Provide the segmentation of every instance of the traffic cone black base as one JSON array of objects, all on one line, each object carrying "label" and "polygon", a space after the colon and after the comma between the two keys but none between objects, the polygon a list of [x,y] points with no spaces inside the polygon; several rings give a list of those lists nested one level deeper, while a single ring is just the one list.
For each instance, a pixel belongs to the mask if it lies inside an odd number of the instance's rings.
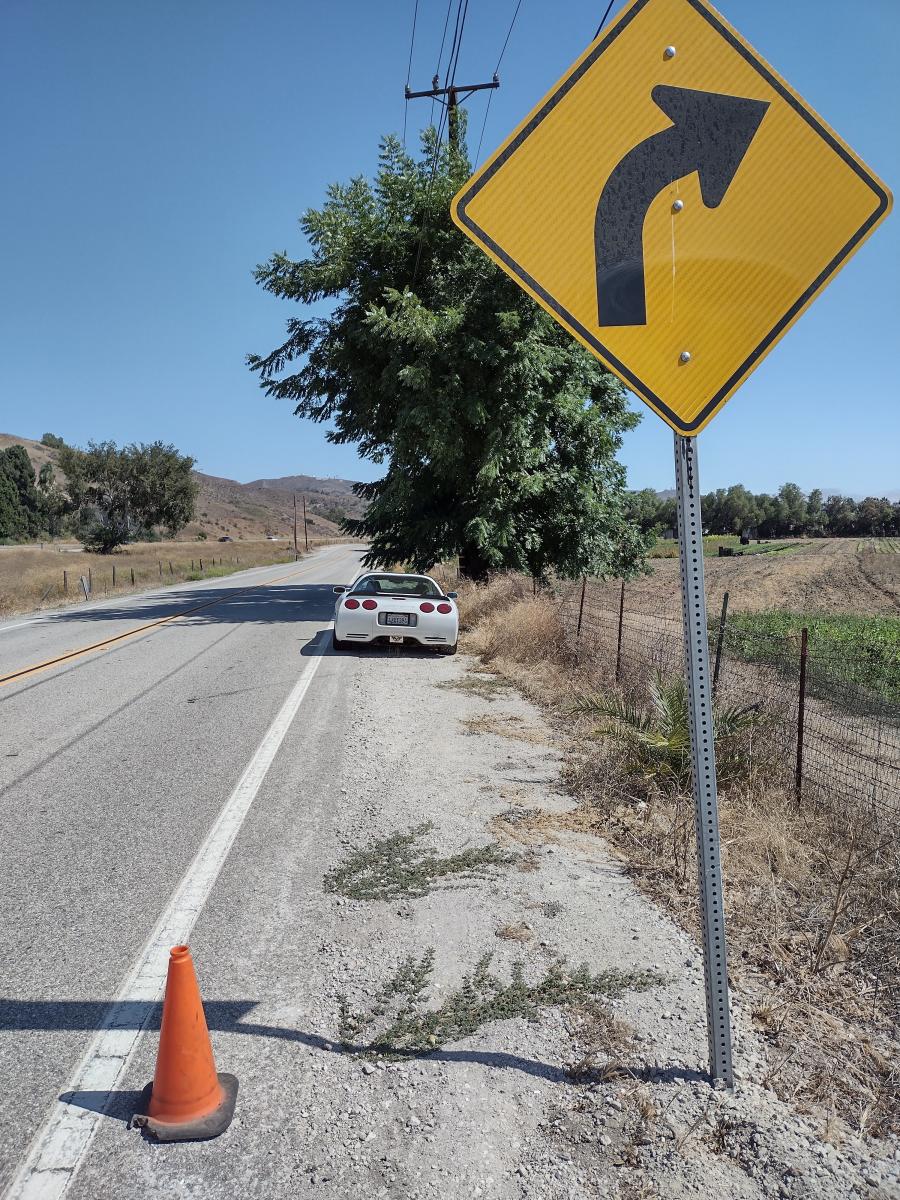
[{"label": "traffic cone black base", "polygon": [[147,1115],[152,1095],[153,1083],[149,1083],[142,1091],[139,1104],[139,1113],[132,1118],[132,1125],[143,1129],[161,1142],[208,1140],[217,1137],[227,1129],[233,1119],[238,1089],[238,1079],[231,1074],[219,1073],[217,1077],[224,1093],[222,1102],[211,1112],[192,1121],[175,1123],[169,1123]]}]

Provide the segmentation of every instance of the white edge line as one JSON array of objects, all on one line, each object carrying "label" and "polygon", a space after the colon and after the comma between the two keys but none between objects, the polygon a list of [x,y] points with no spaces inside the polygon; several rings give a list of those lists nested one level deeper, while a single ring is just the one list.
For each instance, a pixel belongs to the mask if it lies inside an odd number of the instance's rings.
[{"label": "white edge line", "polygon": [[[312,658],[276,716],[156,924],[107,1011],[97,1033],[63,1089],[64,1093],[115,1091],[130,1062],[150,1015],[164,988],[170,947],[187,942],[248,812],[322,660],[321,653]],[[3,1200],[56,1200],[64,1195],[78,1171],[104,1114],[58,1100],[52,1107],[8,1189]],[[137,1013],[127,1011],[128,1003],[137,1004]]]}]

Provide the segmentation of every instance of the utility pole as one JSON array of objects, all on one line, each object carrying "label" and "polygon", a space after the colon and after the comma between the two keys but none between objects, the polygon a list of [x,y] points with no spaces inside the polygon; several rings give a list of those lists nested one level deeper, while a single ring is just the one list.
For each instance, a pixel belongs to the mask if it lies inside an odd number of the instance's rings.
[{"label": "utility pole", "polygon": [[299,556],[298,547],[297,524],[297,503],[296,492],[293,495],[293,511],[294,515],[293,524],[293,538],[295,554],[295,562]]},{"label": "utility pole", "polygon": [[437,99],[448,106],[448,134],[450,146],[454,150],[459,150],[459,122],[458,105],[476,91],[499,88],[500,84],[498,76],[494,74],[491,82],[471,85],[454,85],[441,88],[437,74],[432,79],[432,87],[428,90],[412,92],[407,85],[405,89],[405,100],[417,98]]},{"label": "utility pole", "polygon": [[303,503],[303,519],[305,543],[305,548],[308,553],[309,549],[308,532],[306,510],[306,503],[305,492],[302,497]]}]

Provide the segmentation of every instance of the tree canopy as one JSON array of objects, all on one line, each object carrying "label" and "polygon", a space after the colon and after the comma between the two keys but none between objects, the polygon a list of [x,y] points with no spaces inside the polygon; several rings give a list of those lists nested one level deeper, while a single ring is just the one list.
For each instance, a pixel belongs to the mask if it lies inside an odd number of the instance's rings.
[{"label": "tree canopy", "polygon": [[[867,497],[861,501],[835,494],[823,499],[822,489],[812,489],[807,496],[795,483],[786,483],[774,494],[750,492],[742,483],[715,490],[701,497],[704,530],[714,534],[739,534],[748,529],[765,538],[792,536],[900,536],[900,502],[885,498]],[[670,497],[661,496],[650,488],[628,493],[627,508],[630,516],[644,532],[658,534],[676,525],[675,502]]]},{"label": "tree canopy", "polygon": [[279,252],[255,270],[258,283],[272,294],[308,307],[327,302],[329,313],[290,318],[285,342],[266,355],[247,359],[268,395],[293,402],[296,415],[331,424],[327,437],[334,443],[357,443],[360,455],[386,468],[383,478],[355,489],[370,503],[362,519],[344,521],[346,530],[370,542],[369,563],[403,561],[419,569],[458,553],[464,571],[476,577],[501,566],[534,574],[631,573],[642,564],[646,540],[625,512],[625,471],[616,458],[623,432],[636,425],[623,386],[456,229],[449,216],[450,200],[471,172],[464,150],[441,144],[433,127],[423,133],[418,157],[406,152],[396,137],[382,140],[376,179],[359,178],[329,188],[323,207],[306,211],[300,222],[311,253],[298,262]]},{"label": "tree canopy", "polygon": [[174,446],[157,442],[118,448],[113,441],[99,443],[90,442],[86,450],[65,446],[59,452],[59,466],[66,476],[70,503],[77,516],[79,534],[87,548],[107,553],[124,543],[146,537],[155,526],[162,526],[169,535],[174,535],[190,521],[193,515],[198,486],[191,473],[195,459],[180,454]]}]

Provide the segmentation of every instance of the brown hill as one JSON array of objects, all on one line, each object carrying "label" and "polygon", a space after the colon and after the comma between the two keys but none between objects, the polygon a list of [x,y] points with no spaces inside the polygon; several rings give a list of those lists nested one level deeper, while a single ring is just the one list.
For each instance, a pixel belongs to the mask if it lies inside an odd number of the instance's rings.
[{"label": "brown hill", "polygon": [[[289,540],[293,538],[293,494],[298,497],[298,540],[303,544],[302,495],[306,494],[309,537],[319,539],[339,534],[338,522],[342,514],[359,515],[366,507],[352,492],[352,483],[344,480],[299,476],[256,481],[246,484],[197,472],[193,473],[200,486],[196,509],[196,517],[179,536],[181,540],[190,540],[205,532],[210,540],[223,536],[249,540],[270,536]],[[58,469],[58,452],[36,440],[0,433],[0,450],[18,444],[25,447],[37,472],[48,460]]]}]

